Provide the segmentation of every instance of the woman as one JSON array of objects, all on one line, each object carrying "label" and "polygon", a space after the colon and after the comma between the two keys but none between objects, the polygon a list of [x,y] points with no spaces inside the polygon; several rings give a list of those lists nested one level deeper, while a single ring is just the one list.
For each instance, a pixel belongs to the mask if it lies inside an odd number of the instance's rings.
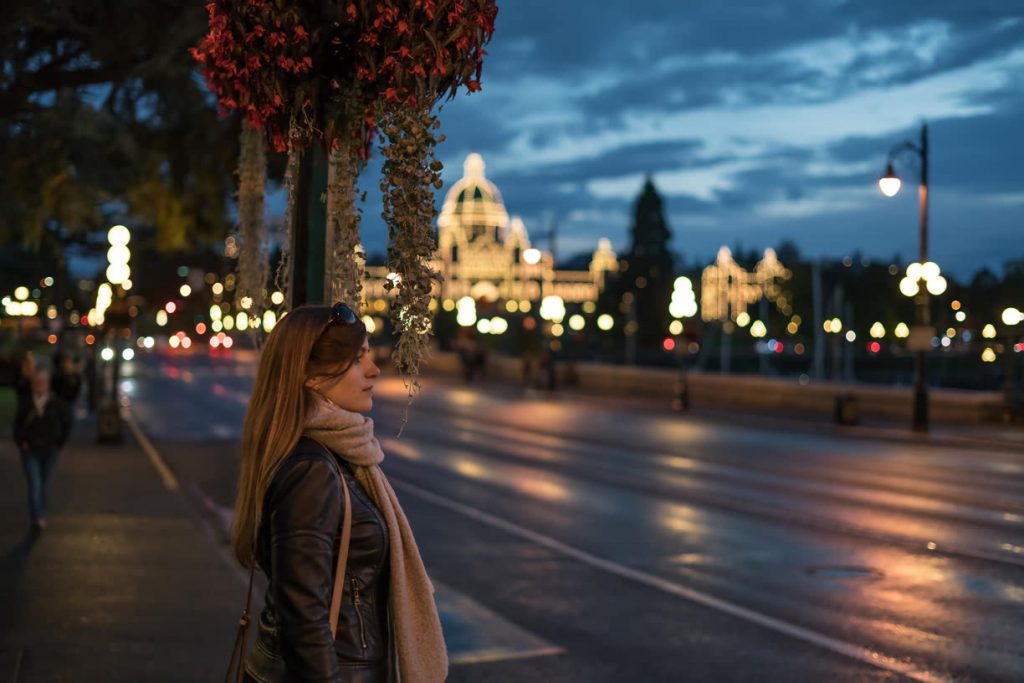
[{"label": "woman", "polygon": [[61,450],[69,438],[72,424],[71,411],[65,402],[50,390],[51,379],[49,373],[42,369],[34,369],[31,374],[26,395],[19,394],[12,433],[19,449],[28,487],[28,499],[32,530],[37,533],[47,529],[46,517],[48,482]]},{"label": "woman", "polygon": [[[371,410],[373,385],[380,372],[369,351],[365,326],[347,305],[299,307],[284,317],[272,331],[263,350],[243,430],[241,473],[234,522],[234,549],[239,562],[250,567],[255,560],[269,581],[255,644],[245,662],[246,680],[258,682],[405,683],[444,681],[447,673],[447,655],[430,584],[404,513],[380,466],[384,455],[373,433],[373,421],[362,414]],[[351,533],[336,632],[332,637],[330,610],[345,504],[345,485],[350,495]]]}]

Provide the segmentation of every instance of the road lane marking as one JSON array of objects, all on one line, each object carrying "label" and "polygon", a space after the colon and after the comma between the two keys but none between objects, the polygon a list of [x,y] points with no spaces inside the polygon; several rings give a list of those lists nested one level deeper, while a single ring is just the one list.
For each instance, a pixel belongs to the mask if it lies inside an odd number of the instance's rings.
[{"label": "road lane marking", "polygon": [[[688,484],[685,488],[687,500],[693,504],[702,504],[732,513],[791,524],[826,533],[837,533],[908,549],[912,552],[955,557],[1024,567],[1024,556],[1010,554],[1004,544],[996,550],[955,544],[944,539],[938,542],[902,535],[896,535],[846,521],[831,514],[811,515],[797,508],[775,505],[752,498],[737,498],[714,492],[710,487],[703,493]],[[482,433],[477,431],[467,439],[446,434],[440,437],[465,448],[476,447],[473,454],[482,458],[499,458],[507,462],[509,456],[515,460],[566,476],[641,491],[661,497],[669,495],[659,487],[659,482],[651,482],[631,475],[627,478],[619,475],[617,464],[606,462],[590,466],[590,473],[582,473],[573,462],[555,463],[549,460],[522,455],[514,449],[517,441],[525,447],[532,444],[522,439],[506,439],[501,447],[490,442],[472,441]],[[422,454],[414,447],[386,437],[382,441],[386,450],[410,459],[423,460]],[[670,471],[670,476],[686,478],[695,476],[684,471]],[[856,508],[859,502],[839,500],[839,505]],[[958,523],[963,522],[963,518],[942,514],[943,518]],[[623,452],[618,446],[605,446],[614,453]],[[928,512],[911,511],[915,515],[931,516]],[[670,458],[675,456],[655,454],[654,458]],[[573,443],[569,437],[558,437],[567,443]],[[755,491],[751,487],[741,484],[751,491]],[[677,489],[679,484],[671,483]]]},{"label": "road lane marking", "polygon": [[454,665],[466,665],[563,654],[565,650],[548,642],[497,614],[468,596],[438,581],[432,579],[435,589],[434,597],[445,635],[450,663]]},{"label": "road lane marking", "polygon": [[175,491],[179,489],[179,483],[172,471],[140,428],[135,419],[130,406],[126,406],[124,410],[124,416],[135,438],[160,476],[166,489],[170,491]]},{"label": "road lane marking", "polygon": [[[454,589],[435,581],[438,609],[444,616],[443,622],[455,635],[449,651],[452,664],[466,665],[563,654],[564,650],[515,625]],[[206,515],[197,515],[200,527],[214,545],[218,554],[243,586],[248,583],[248,572],[239,565],[223,542],[223,535],[230,532],[233,510],[218,503],[193,483],[188,490],[189,497],[206,511]],[[168,490],[179,491],[179,483],[162,457],[140,428],[128,406],[123,413],[135,437],[164,481]]]},{"label": "road lane marking", "polygon": [[730,615],[780,633],[884,670],[900,674],[916,681],[939,683],[953,680],[914,665],[880,653],[756,611],[665,579],[602,558],[468,505],[454,501],[395,477],[388,477],[393,485],[409,494],[547,548],[557,553],[574,559],[606,572]]}]

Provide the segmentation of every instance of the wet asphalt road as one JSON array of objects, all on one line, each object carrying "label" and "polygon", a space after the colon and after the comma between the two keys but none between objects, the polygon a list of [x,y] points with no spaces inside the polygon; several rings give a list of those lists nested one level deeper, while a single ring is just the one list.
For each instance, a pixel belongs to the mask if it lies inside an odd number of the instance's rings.
[{"label": "wet asphalt road", "polygon": [[[455,666],[451,681],[633,681],[734,680],[804,681],[917,680],[1024,681],[1024,454],[894,444],[709,422],[667,413],[655,414],[489,387],[483,390],[427,380],[401,437],[396,438],[406,400],[398,379],[380,381],[373,416],[388,459],[384,465],[407,509],[432,576],[562,650],[556,655]],[[138,422],[192,493],[228,508],[233,500],[237,442],[255,366],[230,357],[155,355],[140,359],[125,386]]]}]

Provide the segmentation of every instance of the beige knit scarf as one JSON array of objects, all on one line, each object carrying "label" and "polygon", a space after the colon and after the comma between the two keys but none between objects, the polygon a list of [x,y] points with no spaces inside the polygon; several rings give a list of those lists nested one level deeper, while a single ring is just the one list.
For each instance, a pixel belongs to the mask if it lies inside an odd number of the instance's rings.
[{"label": "beige knit scarf", "polygon": [[400,683],[438,683],[446,679],[448,668],[447,651],[433,595],[433,587],[427,575],[409,524],[394,491],[380,467],[384,454],[373,432],[373,421],[369,417],[348,411],[318,397],[312,413],[307,420],[304,435],[325,446],[355,467],[355,477],[384,515],[390,538],[390,591],[392,628],[398,659]]}]

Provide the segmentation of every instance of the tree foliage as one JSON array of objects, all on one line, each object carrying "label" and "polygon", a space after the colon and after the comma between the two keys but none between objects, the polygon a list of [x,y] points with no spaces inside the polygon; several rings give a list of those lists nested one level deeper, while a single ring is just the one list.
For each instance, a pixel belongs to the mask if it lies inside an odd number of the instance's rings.
[{"label": "tree foliage", "polygon": [[38,245],[48,225],[70,234],[102,228],[113,218],[136,220],[136,227],[154,229],[158,248],[179,249],[199,239],[222,237],[228,228],[227,205],[234,183],[231,173],[237,154],[237,123],[217,115],[216,106],[197,75],[189,50],[207,28],[202,4],[175,0],[11,0],[0,23],[0,49],[4,62],[0,92],[0,182],[6,191],[0,196],[0,210],[6,219],[0,226],[0,241],[9,242],[18,237],[27,245]]},{"label": "tree foliage", "polygon": [[663,201],[649,177],[635,203],[630,247],[624,258],[626,265],[614,288],[617,298],[629,293],[632,301],[638,326],[636,331],[641,345],[657,346],[667,331],[669,316],[668,309],[675,273],[674,258],[669,248],[671,231],[664,216]]}]

